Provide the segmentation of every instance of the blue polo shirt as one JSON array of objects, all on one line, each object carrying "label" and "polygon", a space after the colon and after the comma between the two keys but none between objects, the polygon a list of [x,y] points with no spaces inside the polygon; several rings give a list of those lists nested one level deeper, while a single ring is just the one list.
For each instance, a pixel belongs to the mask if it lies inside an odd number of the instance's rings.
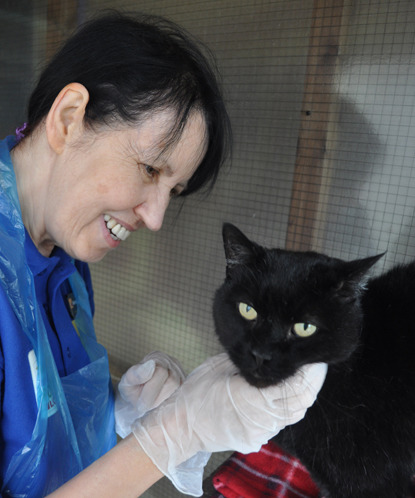
[{"label": "blue polo shirt", "polygon": [[[33,348],[15,316],[2,286],[0,286],[0,410],[0,478],[2,482],[12,456],[30,440],[38,411],[28,355]],[[72,324],[70,301],[71,291],[68,280],[69,275],[73,273],[76,267],[86,283],[92,310],[94,309],[91,280],[88,265],[77,260],[74,265],[70,257],[61,248],[55,248],[49,259],[41,255],[26,231],[25,253],[30,268],[33,274],[37,298],[58,372],[61,377],[71,374],[89,363],[89,359]]]}]

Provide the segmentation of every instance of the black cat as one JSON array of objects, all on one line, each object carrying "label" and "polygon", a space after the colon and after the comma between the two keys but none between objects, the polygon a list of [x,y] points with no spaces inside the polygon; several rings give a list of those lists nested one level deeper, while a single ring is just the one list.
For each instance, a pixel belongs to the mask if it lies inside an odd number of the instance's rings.
[{"label": "black cat", "polygon": [[303,364],[322,362],[329,363],[327,377],[315,403],[300,422],[283,430],[276,438],[276,442],[304,463],[326,498],[403,498],[408,496],[411,478],[415,471],[415,263],[397,267],[378,277],[370,279],[365,275],[382,255],[347,262],[312,252],[295,252],[265,248],[249,240],[232,224],[224,224],[223,237],[227,263],[226,280],[216,293],[214,303],[214,317],[217,333],[222,344],[247,381],[259,388],[274,384],[292,375]]}]

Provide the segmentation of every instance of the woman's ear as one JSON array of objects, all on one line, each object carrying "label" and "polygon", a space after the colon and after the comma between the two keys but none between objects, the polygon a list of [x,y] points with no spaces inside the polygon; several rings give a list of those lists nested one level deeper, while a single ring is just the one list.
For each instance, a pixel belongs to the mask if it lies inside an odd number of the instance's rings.
[{"label": "woman's ear", "polygon": [[56,98],[46,118],[46,133],[49,145],[57,154],[61,153],[65,145],[78,135],[82,130],[86,106],[89,100],[89,95],[88,91],[82,84],[76,83],[70,83],[62,89]]}]

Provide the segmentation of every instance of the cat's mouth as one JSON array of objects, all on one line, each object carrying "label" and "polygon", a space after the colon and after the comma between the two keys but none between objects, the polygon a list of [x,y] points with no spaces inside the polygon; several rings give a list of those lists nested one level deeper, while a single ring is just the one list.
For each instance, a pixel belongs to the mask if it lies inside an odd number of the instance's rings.
[{"label": "cat's mouth", "polygon": [[292,376],[296,369],[284,367],[281,365],[277,368],[270,368],[270,365],[263,364],[254,366],[253,364],[249,369],[238,362],[233,359],[235,365],[237,366],[240,373],[250,385],[259,388],[264,388],[276,385]]},{"label": "cat's mouth", "polygon": [[257,371],[244,372],[240,371],[241,374],[249,384],[255,387],[260,388],[264,388],[273,385],[277,384],[279,382],[274,378],[264,377],[261,373]]}]

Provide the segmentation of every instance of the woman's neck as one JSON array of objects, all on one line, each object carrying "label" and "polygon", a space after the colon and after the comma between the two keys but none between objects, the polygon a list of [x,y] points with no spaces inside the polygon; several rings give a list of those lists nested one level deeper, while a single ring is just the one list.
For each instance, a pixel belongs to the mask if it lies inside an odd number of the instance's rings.
[{"label": "woman's neck", "polygon": [[45,256],[50,256],[54,246],[53,242],[48,240],[44,222],[44,209],[50,169],[52,164],[52,156],[44,133],[38,131],[33,137],[29,136],[16,146],[11,152],[11,156],[16,178],[17,189],[22,215],[23,223],[39,252]]}]

